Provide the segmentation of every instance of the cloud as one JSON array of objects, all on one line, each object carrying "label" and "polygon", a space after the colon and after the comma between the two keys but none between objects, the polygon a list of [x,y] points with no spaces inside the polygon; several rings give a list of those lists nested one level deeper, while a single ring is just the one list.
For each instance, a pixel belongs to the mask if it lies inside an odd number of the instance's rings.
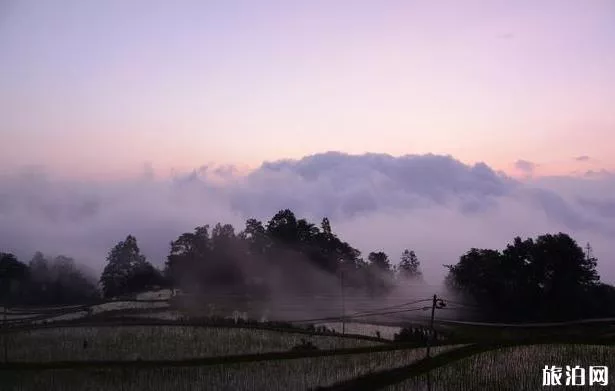
[{"label": "cloud", "polygon": [[506,32],[508,33],[501,33],[497,35],[497,37],[498,39],[507,40],[513,39],[515,36],[515,34],[510,32]]},{"label": "cloud", "polygon": [[30,169],[0,178],[0,250],[14,252],[26,260],[37,250],[52,254],[64,253],[100,269],[110,247],[130,233],[136,235],[143,251],[155,264],[162,264],[168,251],[170,241],[199,225],[229,222],[239,231],[249,216],[266,220],[280,209],[289,208],[317,223],[324,215],[330,218],[334,231],[364,252],[384,250],[395,260],[405,247],[416,250],[428,279],[437,283],[444,275],[443,264],[455,263],[460,255],[472,247],[503,248],[515,235],[528,236],[561,231],[569,233],[581,243],[591,242],[599,260],[599,270],[604,280],[615,282],[615,266],[609,257],[615,250],[611,238],[615,231],[615,175],[606,175],[587,177],[553,177],[519,181],[496,172],[485,164],[467,165],[449,156],[430,155],[412,155],[397,157],[381,154],[350,155],[330,151],[301,159],[268,162],[247,175],[240,175],[231,167],[203,167],[165,179],[156,179],[147,168],[147,174],[135,179],[110,182],[61,181],[48,176],[40,169]]},{"label": "cloud", "polygon": [[591,158],[590,157],[586,155],[584,155],[576,157],[573,159],[579,162],[587,162],[591,160]]},{"label": "cloud", "polygon": [[524,160],[517,160],[514,165],[516,169],[517,169],[527,175],[532,175],[537,167],[538,167],[538,165],[532,162]]},{"label": "cloud", "polygon": [[612,172],[608,170],[602,169],[598,170],[589,170],[584,173],[584,177],[591,178],[601,178],[612,179],[615,175],[615,173]]}]

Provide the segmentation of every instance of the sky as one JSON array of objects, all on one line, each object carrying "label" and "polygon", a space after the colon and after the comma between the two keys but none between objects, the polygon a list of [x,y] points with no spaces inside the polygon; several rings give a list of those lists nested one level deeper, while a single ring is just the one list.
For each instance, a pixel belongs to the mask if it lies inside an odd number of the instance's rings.
[{"label": "sky", "polygon": [[130,233],[136,234],[147,255],[161,265],[170,240],[198,225],[229,221],[240,229],[247,216],[266,219],[287,206],[318,221],[327,214],[342,237],[366,252],[383,248],[394,257],[406,247],[415,248],[429,276],[440,278],[443,264],[452,263],[468,248],[478,246],[503,247],[514,237],[562,231],[594,246],[603,276],[614,283],[615,162],[615,2],[608,0],[430,1],[254,1],[0,0],[0,249],[28,257],[36,250],[73,255],[99,268],[109,248]]},{"label": "sky", "polygon": [[161,175],[213,163],[234,165],[253,170],[264,161],[300,157],[326,151],[390,153],[395,156],[426,153],[450,154],[467,163],[484,162],[514,175],[519,158],[539,165],[535,172],[565,174],[576,169],[571,157],[587,155],[600,162],[600,168],[615,168],[615,158],[611,153],[615,123],[615,5],[610,0],[476,1],[251,1],[147,1],[143,0],[71,1],[0,0],[0,134],[7,149],[1,154],[0,165],[6,170],[25,165],[42,165],[60,176],[114,178],[133,174],[149,163]]}]

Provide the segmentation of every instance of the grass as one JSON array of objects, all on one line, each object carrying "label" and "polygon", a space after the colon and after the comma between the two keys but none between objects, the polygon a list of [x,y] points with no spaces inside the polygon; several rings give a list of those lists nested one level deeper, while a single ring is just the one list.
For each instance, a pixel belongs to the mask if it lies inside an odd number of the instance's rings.
[{"label": "grass", "polygon": [[[386,388],[387,391],[418,390],[444,390],[448,391],[497,389],[508,390],[536,390],[543,389],[542,382],[542,370],[545,365],[553,365],[562,367],[579,365],[586,369],[592,365],[605,365],[611,368],[615,368],[615,346],[589,345],[531,345],[505,348],[485,352],[474,355],[435,369],[427,373]],[[611,373],[609,385],[613,385],[615,378]],[[562,381],[566,378],[564,374]],[[559,387],[548,387],[555,389]]]},{"label": "grass", "polygon": [[[94,316],[108,315],[113,313],[147,311],[164,311],[170,308],[169,303],[163,300],[155,300],[153,299],[148,301],[144,300],[127,300],[106,302],[90,305],[59,307],[53,307],[35,308],[31,307],[15,308],[10,308],[6,315],[7,324],[14,326],[23,326],[79,320]],[[4,313],[1,313],[0,319],[4,320]]]},{"label": "grass", "polygon": [[[425,349],[397,348],[395,344],[331,336],[316,336],[267,330],[218,327],[160,326],[122,326],[118,327],[61,327],[11,333],[12,341],[9,358],[16,366],[0,371],[3,390],[116,390],[196,390],[205,388],[209,390],[305,390],[321,388],[332,390],[423,390],[469,390],[494,389],[529,390],[542,388],[541,370],[546,365],[582,365],[606,365],[615,368],[615,347],[612,339],[596,338],[596,342],[608,345],[563,344],[563,337],[551,338],[551,344],[536,345],[532,340],[502,341],[498,346],[486,344],[470,345],[458,348],[453,345],[432,347],[433,359],[423,360]],[[151,363],[137,361],[135,365],[119,365],[104,367],[94,362],[90,367],[68,364],[69,369],[60,369],[55,363],[62,360],[133,360],[135,351],[145,360],[180,360],[192,357],[211,357],[198,365],[175,366],[179,361]],[[288,352],[304,338],[322,349],[314,352]],[[34,372],[22,370],[20,361],[42,361],[51,364],[44,370],[35,365]],[[82,346],[83,338],[89,337],[107,344]],[[535,345],[501,347],[503,343]],[[251,353],[251,357],[230,355]],[[360,348],[361,353],[347,348]]]},{"label": "grass", "polygon": [[467,339],[478,342],[483,342],[507,340],[522,338],[543,339],[548,339],[554,335],[570,337],[572,339],[584,338],[589,335],[593,337],[600,336],[615,335],[615,321],[608,321],[604,322],[591,322],[575,324],[562,323],[562,324],[544,327],[512,326],[500,325],[496,324],[487,326],[485,325],[445,324],[437,324],[436,329],[453,334],[458,338]]},{"label": "grass", "polygon": [[184,315],[180,311],[174,310],[164,310],[160,311],[154,311],[147,313],[138,313],[131,316],[137,318],[151,319],[170,320],[181,320]]},{"label": "grass", "polygon": [[[397,327],[380,325],[365,323],[349,322],[345,324],[345,333],[370,336],[376,336],[379,331],[382,338],[393,340],[395,334],[401,330],[401,327]],[[341,333],[343,329],[341,322],[328,322],[326,323],[319,323],[318,326],[323,326]]]},{"label": "grass", "polygon": [[[386,352],[355,354],[344,356],[319,357],[285,360],[276,360],[260,362],[187,368],[98,369],[80,370],[49,370],[37,372],[35,377],[30,372],[12,371],[6,374],[3,390],[47,390],[51,389],[72,390],[118,390],[122,381],[122,390],[209,390],[306,390],[333,383],[343,379],[348,379],[371,372],[413,363],[424,357],[425,352],[422,348]],[[454,346],[434,347],[433,353],[449,350]]]},{"label": "grass", "polygon": [[[42,309],[35,322],[28,322],[1,335],[0,344],[6,343],[9,365],[0,364],[1,390],[203,390],[306,390],[321,387],[331,390],[479,390],[486,389],[523,390],[542,389],[542,369],[546,365],[607,365],[615,369],[615,323],[562,325],[555,327],[522,327],[437,324],[437,329],[452,336],[456,343],[476,343],[472,345],[433,346],[431,359],[423,360],[425,350],[374,338],[378,330],[383,338],[392,338],[398,327],[353,323],[346,323],[346,333],[367,335],[373,338],[319,334],[306,329],[285,328],[284,324],[250,322],[239,324],[227,319],[192,319],[195,324],[172,321],[182,314],[163,301],[125,301],[97,303],[84,319],[83,307]],[[75,318],[74,324],[35,325],[43,318],[55,320]],[[304,339],[319,349],[310,352],[290,351]],[[33,308],[11,311],[14,318],[35,314]],[[325,323],[329,329],[341,330],[341,323]],[[611,373],[610,386],[615,381]],[[157,295],[148,298],[158,300]]]},{"label": "grass", "polygon": [[[118,326],[116,327],[62,327],[15,332],[7,335],[9,361],[47,361],[100,360],[127,360],[139,358],[145,360],[174,359],[178,360],[187,358],[288,351],[304,339],[310,341],[320,349],[332,349],[374,346],[382,344],[374,341],[332,336],[308,335],[298,333],[255,330],[244,328],[175,326]],[[85,340],[88,344],[87,349],[83,347]]]}]

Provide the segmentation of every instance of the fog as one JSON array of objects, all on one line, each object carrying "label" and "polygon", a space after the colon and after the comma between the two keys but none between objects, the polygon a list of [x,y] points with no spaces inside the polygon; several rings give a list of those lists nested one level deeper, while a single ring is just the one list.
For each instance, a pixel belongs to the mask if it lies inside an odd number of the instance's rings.
[{"label": "fog", "polygon": [[[102,270],[109,249],[129,234],[136,235],[142,251],[153,264],[162,265],[169,250],[169,242],[203,224],[230,223],[240,232],[249,216],[261,219],[264,223],[280,209],[288,208],[317,224],[325,216],[329,217],[334,232],[367,255],[370,251],[385,251],[395,263],[405,247],[417,251],[427,283],[439,285],[445,273],[444,264],[456,263],[461,254],[473,247],[502,248],[516,236],[534,236],[545,233],[567,232],[583,246],[589,241],[599,262],[598,269],[603,281],[615,283],[615,265],[611,259],[615,246],[611,239],[615,231],[615,175],[607,172],[591,173],[576,177],[556,177],[516,180],[493,170],[485,164],[466,165],[449,156],[425,155],[392,156],[381,154],[349,155],[334,151],[294,160],[267,162],[248,175],[240,175],[230,167],[202,167],[161,180],[149,168],[141,176],[129,180],[113,181],[62,180],[46,173],[44,167],[30,168],[4,175],[0,180],[0,251],[12,252],[27,262],[38,249],[48,255],[66,254],[96,270]],[[531,170],[531,162],[523,162],[524,171]]]}]

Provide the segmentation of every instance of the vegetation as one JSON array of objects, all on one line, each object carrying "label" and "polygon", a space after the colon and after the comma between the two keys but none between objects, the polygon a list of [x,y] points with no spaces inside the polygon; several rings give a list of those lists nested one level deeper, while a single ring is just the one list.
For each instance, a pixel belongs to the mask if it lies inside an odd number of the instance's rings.
[{"label": "vegetation", "polygon": [[420,375],[386,388],[387,391],[416,390],[426,389],[437,390],[480,390],[489,389],[497,385],[497,389],[524,390],[537,390],[544,389],[541,382],[541,372],[545,365],[553,365],[561,367],[579,365],[587,370],[588,366],[599,365],[605,365],[611,368],[615,365],[615,347],[611,346],[589,345],[533,345],[531,346],[509,347],[473,355],[437,368],[427,373]]},{"label": "vegetation", "polygon": [[[313,389],[321,385],[330,385],[341,379],[348,379],[371,372],[413,363],[425,356],[423,348],[385,352],[367,353],[340,356],[305,358],[289,360],[274,360],[249,363],[219,365],[202,367],[162,368],[140,368],[84,370],[45,370],[33,377],[27,372],[16,371],[6,376],[6,385],[14,384],[26,389],[36,389],[51,384],[62,384],[63,390],[81,390],[88,389],[111,390],[119,389],[121,381],[123,390],[150,390],[201,389],[205,386],[212,390],[304,390]],[[435,347],[434,353],[450,350],[452,347]]]},{"label": "vegetation", "polygon": [[[0,300],[8,305],[59,305],[91,302],[100,297],[127,297],[154,287],[168,286],[181,289],[198,299],[219,297],[239,303],[269,299],[279,294],[309,297],[316,295],[338,295],[341,284],[347,296],[368,295],[375,299],[387,296],[394,287],[407,281],[422,283],[420,263],[414,251],[405,249],[398,263],[393,261],[382,251],[371,252],[364,261],[361,252],[335,235],[328,219],[324,217],[319,227],[305,219],[298,219],[291,210],[286,209],[278,212],[265,224],[255,219],[248,219],[244,229],[237,234],[230,224],[203,225],[172,240],[164,270],[157,270],[140,251],[136,237],[129,235],[110,250],[105,268],[100,278],[100,293],[94,279],[71,258],[64,256],[49,259],[39,252],[28,264],[20,262],[13,254],[0,253]],[[596,269],[597,261],[565,233],[557,233],[526,239],[516,238],[502,251],[490,249],[472,249],[460,257],[458,264],[448,265],[447,286],[477,307],[476,314],[487,321],[554,321],[615,316],[615,287],[600,282]]]},{"label": "vegetation", "polygon": [[118,243],[109,253],[107,260],[107,264],[103,271],[100,281],[104,297],[114,297],[139,292],[163,283],[162,275],[151,265],[141,253],[134,236],[130,235],[125,240]]},{"label": "vegetation", "polygon": [[[86,276],[73,259],[63,256],[50,260],[38,252],[28,264],[22,263],[12,254],[0,254],[0,278],[3,282],[0,300],[10,305],[60,305],[89,302],[96,297],[126,297],[154,287],[172,286],[197,296],[227,295],[264,299],[275,294],[276,289],[296,295],[324,294],[339,291],[339,278],[343,273],[343,284],[349,295],[356,293],[367,293],[374,297],[386,295],[397,281],[420,276],[420,263],[413,252],[405,251],[403,257],[412,254],[411,260],[403,260],[399,271],[391,262],[387,254],[380,251],[370,253],[364,262],[359,251],[333,234],[328,218],[323,219],[319,227],[303,219],[297,219],[291,210],[279,211],[266,225],[254,219],[248,219],[243,231],[236,233],[233,225],[217,223],[211,230],[209,225],[197,227],[191,232],[182,234],[170,244],[170,251],[163,271],[156,269],[140,251],[136,237],[129,235],[110,250],[98,285],[92,277]],[[330,280],[315,284],[322,274],[331,276]],[[280,274],[285,277],[272,286],[271,281]]]},{"label": "vegetation", "polygon": [[[3,338],[9,364],[0,364],[0,371],[6,384],[23,389],[36,389],[44,384],[53,384],[68,390],[74,386],[107,390],[117,389],[121,383],[123,389],[177,389],[190,389],[206,384],[216,389],[225,389],[231,385],[237,389],[330,389],[380,389],[388,385],[402,384],[402,388],[421,389],[427,380],[436,389],[476,389],[496,384],[509,385],[516,389],[534,382],[539,385],[536,373],[529,377],[530,366],[537,364],[536,372],[548,361],[558,365],[569,360],[575,365],[577,356],[587,357],[591,365],[607,365],[613,347],[597,346],[553,345],[565,341],[593,340],[597,343],[613,344],[613,322],[596,323],[587,334],[569,335],[552,326],[542,331],[546,334],[523,335],[505,340],[497,334],[485,339],[488,343],[466,346],[433,344],[432,359],[423,360],[425,349],[402,343],[404,334],[427,331],[423,329],[402,329],[395,343],[384,343],[351,337],[316,335],[317,330],[299,332],[256,329],[257,325],[248,322],[243,328],[215,326],[199,327],[164,324],[146,326],[137,324],[130,326],[112,325],[61,327],[15,330]],[[493,375],[494,368],[514,366],[522,358],[528,372],[521,377],[506,376],[501,380]],[[465,339],[472,339],[474,334],[482,334],[486,326],[454,326]],[[534,341],[551,341],[551,345],[523,346]],[[28,375],[34,369],[37,376]],[[423,346],[424,340],[414,342]],[[470,376],[476,370],[479,376]]]},{"label": "vegetation", "polygon": [[28,265],[21,262],[12,254],[0,253],[0,300],[9,305],[21,304],[36,305],[73,304],[88,302],[97,298],[98,294],[94,278],[80,270],[72,258],[61,255],[52,259],[46,258],[42,253],[37,252]]},{"label": "vegetation", "polygon": [[[1,371],[4,389],[47,389],[49,384],[66,389],[200,389],[206,384],[208,389],[355,389],[473,389],[490,388],[531,389],[540,387],[539,372],[544,365],[612,365],[615,322],[607,320],[581,323],[543,323],[615,316],[615,287],[600,282],[595,258],[564,233],[542,235],[534,239],[515,238],[504,250],[473,249],[462,255],[456,264],[449,265],[445,283],[456,296],[454,300],[433,297],[439,314],[441,309],[472,308],[480,321],[501,322],[489,325],[436,320],[434,329],[400,318],[396,328],[346,322],[360,317],[431,309],[432,298],[409,298],[409,303],[379,307],[353,314],[333,308],[334,317],[270,322],[262,315],[262,304],[288,295],[303,298],[301,311],[311,314],[315,296],[323,297],[328,307],[336,307],[329,300],[342,292],[349,297],[367,297],[371,303],[378,303],[404,284],[424,284],[418,256],[407,248],[396,263],[383,251],[371,251],[364,260],[360,252],[333,233],[329,220],[324,218],[318,226],[296,216],[288,209],[279,212],[265,224],[250,218],[240,233],[230,224],[202,225],[172,241],[163,270],[156,269],[141,252],[135,236],[129,235],[110,250],[100,279],[92,276],[74,260],[65,256],[50,258],[38,252],[26,265],[12,254],[0,253],[0,297],[3,307]],[[145,291],[162,287],[181,290],[183,294],[155,300],[135,300]],[[340,329],[351,334],[364,327],[367,337],[340,335]],[[432,356],[425,359],[423,346],[430,344]],[[544,322],[527,326],[509,323]],[[567,341],[585,345],[561,345]]]},{"label": "vegetation", "polygon": [[[329,349],[374,346],[382,343],[369,340],[318,335],[308,336],[302,333],[284,333],[261,329],[214,327],[168,326],[153,326],[80,327],[61,327],[46,329],[39,329],[14,333],[8,341],[9,358],[11,362],[26,361],[124,360],[130,360],[138,357],[144,360],[183,359],[189,358],[287,351],[306,341],[320,349]],[[83,348],[84,340],[88,342],[87,350]]]},{"label": "vegetation", "polygon": [[599,283],[599,277],[596,270],[597,260],[584,252],[571,237],[561,232],[556,235],[542,235],[535,239],[522,240],[518,236],[503,252],[486,249],[473,249],[461,257],[459,263],[449,266],[449,275],[447,280],[450,287],[474,300],[482,310],[483,317],[493,320],[520,321],[555,321],[597,317],[615,316],[615,287]]},{"label": "vegetation", "polygon": [[401,277],[409,280],[418,281],[422,281],[422,273],[420,269],[420,262],[417,257],[415,252],[405,249],[402,254],[400,262],[398,268],[399,273]]}]

